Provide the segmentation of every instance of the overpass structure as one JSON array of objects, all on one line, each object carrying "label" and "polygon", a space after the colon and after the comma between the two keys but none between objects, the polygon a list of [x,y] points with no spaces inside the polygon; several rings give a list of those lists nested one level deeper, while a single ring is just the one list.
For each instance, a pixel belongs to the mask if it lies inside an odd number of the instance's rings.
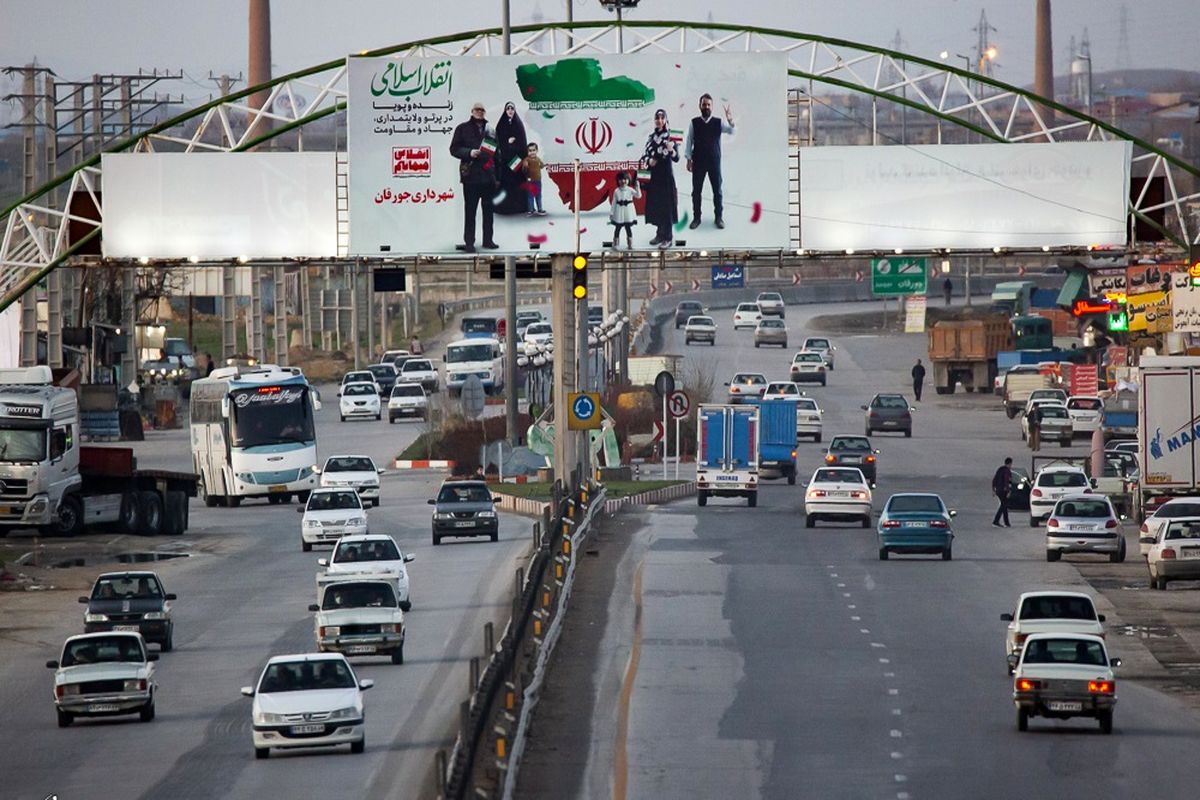
[{"label": "overpass structure", "polygon": [[[589,22],[513,27],[512,55],[558,56],[620,53],[631,54],[784,52],[788,60],[789,120],[792,145],[797,149],[816,144],[821,134],[817,111],[835,93],[856,93],[870,98],[872,112],[871,143],[883,143],[876,121],[879,104],[894,104],[937,119],[939,135],[943,124],[968,131],[976,141],[1014,144],[1075,141],[1126,141],[1132,146],[1132,171],[1144,181],[1128,201],[1129,246],[1138,246],[1136,232],[1148,225],[1157,238],[1181,248],[1200,241],[1200,232],[1189,216],[1200,201],[1200,169],[1101,120],[1015,86],[941,62],[852,41],[776,29],[709,23],[642,21],[621,23]],[[112,146],[105,152],[244,152],[271,142],[273,147],[304,149],[303,127],[323,119],[345,117],[348,90],[346,59],[337,59],[304,69],[210,102]],[[43,284],[50,301],[51,346],[62,321],[54,306],[71,292],[54,270],[83,253],[93,252],[104,223],[101,162],[99,153],[7,207],[0,247],[0,312]],[[501,29],[495,28],[458,33],[358,54],[399,57],[488,56],[504,53]],[[348,239],[346,209],[338,197],[338,254],[346,255]],[[793,191],[792,247],[799,247],[798,191]],[[337,155],[339,196],[345,187],[346,160],[344,150]],[[36,312],[25,307],[22,329],[37,328]],[[252,95],[269,92],[260,110],[250,103]],[[778,257],[779,252],[746,254]]]}]

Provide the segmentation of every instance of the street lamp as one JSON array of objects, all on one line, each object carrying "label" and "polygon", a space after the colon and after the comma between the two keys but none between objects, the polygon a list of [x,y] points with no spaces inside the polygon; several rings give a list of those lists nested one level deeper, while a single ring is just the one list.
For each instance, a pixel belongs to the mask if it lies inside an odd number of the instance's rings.
[{"label": "street lamp", "polygon": [[607,11],[616,11],[617,23],[618,53],[623,53],[622,11],[636,8],[641,0],[600,0],[600,3]]},{"label": "street lamp", "polygon": [[[969,56],[959,53],[953,53],[954,56],[963,59],[968,73],[972,72],[972,60]],[[939,58],[942,60],[948,60],[951,56],[951,52],[947,50],[940,51]]]}]

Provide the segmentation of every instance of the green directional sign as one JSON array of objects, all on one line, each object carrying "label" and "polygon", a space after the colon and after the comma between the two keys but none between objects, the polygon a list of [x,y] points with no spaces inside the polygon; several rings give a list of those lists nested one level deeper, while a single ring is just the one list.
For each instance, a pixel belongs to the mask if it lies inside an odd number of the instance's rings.
[{"label": "green directional sign", "polygon": [[893,257],[872,260],[872,293],[877,296],[897,296],[927,293],[928,266],[926,258],[913,258]]}]

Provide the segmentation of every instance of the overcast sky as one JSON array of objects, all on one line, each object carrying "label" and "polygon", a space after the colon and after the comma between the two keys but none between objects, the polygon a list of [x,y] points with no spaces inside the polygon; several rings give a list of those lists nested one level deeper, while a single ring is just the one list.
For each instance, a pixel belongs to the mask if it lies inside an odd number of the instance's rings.
[{"label": "overcast sky", "polygon": [[[246,74],[248,0],[0,0],[0,66],[21,65],[34,60],[54,70],[64,80],[78,80],[96,73],[126,73],[144,69],[183,70],[187,79],[181,88],[190,99],[205,99],[213,87],[208,73]],[[837,3],[796,0],[694,0],[689,3],[644,0],[629,18],[707,20],[710,12],[714,21],[781,28],[891,46],[899,30],[905,52],[936,58],[942,49],[971,55],[978,37],[973,31],[984,8],[995,31],[989,34],[998,51],[996,78],[1018,84],[1031,83],[1035,0],[999,0],[988,6],[974,0],[841,0]],[[453,0],[438,5],[399,0],[276,0],[272,5],[273,55],[276,75],[358,51],[500,23],[501,0]],[[1055,74],[1066,74],[1069,39],[1089,29],[1096,72],[1118,67],[1122,8],[1127,9],[1128,63],[1132,68],[1167,67],[1200,70],[1200,3],[1195,0],[1053,0]],[[511,0],[513,25],[530,22],[537,11],[548,21],[565,18],[566,0]],[[610,19],[597,0],[575,0],[575,19]],[[12,91],[11,84],[0,83],[1,90]]]}]

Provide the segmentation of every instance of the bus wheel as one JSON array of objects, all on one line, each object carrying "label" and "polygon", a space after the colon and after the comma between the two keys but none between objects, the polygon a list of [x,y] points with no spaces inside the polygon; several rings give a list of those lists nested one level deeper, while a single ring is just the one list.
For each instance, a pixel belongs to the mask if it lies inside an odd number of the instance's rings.
[{"label": "bus wheel", "polygon": [[203,476],[202,474],[197,481],[197,496],[202,499],[206,507],[212,508],[218,506],[218,498],[208,492]]},{"label": "bus wheel", "polygon": [[232,508],[236,508],[240,506],[242,499],[240,496],[226,496],[226,504]]}]

